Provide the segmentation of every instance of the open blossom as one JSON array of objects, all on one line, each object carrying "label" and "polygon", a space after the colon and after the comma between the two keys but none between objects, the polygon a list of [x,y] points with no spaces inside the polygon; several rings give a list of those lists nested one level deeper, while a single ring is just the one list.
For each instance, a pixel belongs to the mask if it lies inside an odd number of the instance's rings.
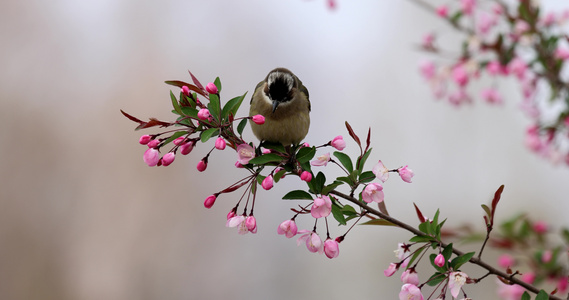
[{"label": "open blossom", "polygon": [[323,244],[319,236],[315,232],[307,230],[301,230],[299,233],[303,235],[297,239],[297,245],[301,245],[299,244],[303,242],[305,243],[308,250],[313,253],[322,253],[323,249]]},{"label": "open blossom", "polygon": [[337,136],[331,141],[331,145],[335,148],[340,151],[344,149],[346,146],[346,144],[341,135],[338,136]]},{"label": "open blossom", "polygon": [[399,299],[402,300],[423,300],[424,298],[419,288],[415,285],[407,283],[402,286],[401,291],[399,295]]},{"label": "open blossom", "polygon": [[311,214],[314,218],[318,218],[327,217],[331,212],[332,203],[330,198],[328,196],[322,195],[321,197],[317,197],[314,201],[314,202],[311,208]]},{"label": "open blossom", "polygon": [[419,68],[421,74],[426,80],[430,80],[434,78],[436,75],[436,68],[435,64],[431,61],[430,60],[428,61],[424,61],[420,63]]},{"label": "open blossom", "polygon": [[224,150],[226,146],[226,142],[225,141],[222,137],[218,137],[215,142],[215,148],[219,150]]},{"label": "open blossom", "polygon": [[520,80],[524,79],[528,67],[524,60],[519,57],[514,57],[516,58],[512,59],[508,65],[508,71],[512,73]]},{"label": "open blossom", "polygon": [[367,203],[375,202],[380,203],[384,200],[384,194],[382,185],[378,183],[369,183],[362,192],[362,199]]},{"label": "open blossom", "polygon": [[255,124],[260,125],[264,124],[265,122],[265,117],[262,115],[258,114],[254,116],[252,116],[252,120]]},{"label": "open blossom", "polygon": [[288,238],[290,238],[296,235],[297,233],[297,226],[294,220],[290,219],[283,222],[278,226],[277,233],[280,235],[284,235]]},{"label": "open blossom", "polygon": [[269,175],[262,181],[261,186],[266,190],[270,190],[273,186],[274,180],[272,175]]},{"label": "open blossom", "polygon": [[311,165],[316,166],[326,166],[327,164],[330,160],[330,153],[326,153],[317,157],[315,160],[311,161]]},{"label": "open blossom", "polygon": [[337,257],[339,254],[339,246],[338,242],[329,238],[324,242],[323,250],[326,256],[331,259]]},{"label": "open blossom", "polygon": [[163,166],[167,166],[171,164],[175,159],[175,154],[171,152],[165,154],[162,159],[162,164]]},{"label": "open blossom", "polygon": [[475,4],[476,6],[476,1],[474,0],[460,0],[461,4],[461,9],[465,15],[471,15],[473,12]]},{"label": "open blossom", "polygon": [[211,82],[207,84],[205,88],[208,93],[212,94],[216,94],[218,93],[218,89],[216,85],[213,83]]},{"label": "open blossom", "polygon": [[501,96],[496,89],[492,88],[488,88],[483,90],[482,89],[481,95],[484,100],[489,103],[494,104],[500,104],[503,102]]},{"label": "open blossom", "polygon": [[389,176],[389,171],[384,165],[380,159],[379,162],[372,168],[372,172],[375,174],[376,178],[380,179],[383,182],[387,181],[387,180]]},{"label": "open blossom", "polygon": [[403,181],[408,182],[406,183],[411,183],[411,180],[414,175],[414,172],[406,166],[403,167],[398,169],[398,172]]},{"label": "open blossom", "polygon": [[458,295],[463,285],[465,284],[468,277],[466,273],[462,272],[453,272],[449,275],[448,288],[449,288],[451,293],[454,298],[458,297]]},{"label": "open blossom", "polygon": [[554,53],[554,57],[558,59],[565,60],[569,59],[569,49],[568,49],[564,47],[559,47],[559,46],[555,49]]},{"label": "open blossom", "polygon": [[458,85],[462,87],[466,85],[468,83],[469,79],[469,75],[463,63],[456,65],[453,69],[451,74],[452,78]]},{"label": "open blossom", "polygon": [[215,195],[211,195],[207,197],[204,202],[204,206],[209,209],[210,208],[213,206],[216,200],[216,196]]},{"label": "open blossom", "polygon": [[419,284],[419,280],[417,272],[412,268],[409,268],[402,273],[401,277],[401,281],[404,283],[409,283],[414,285],[418,285]]},{"label": "open blossom", "polygon": [[386,277],[390,277],[396,272],[398,268],[397,264],[391,262],[388,268],[384,270],[384,274]]},{"label": "open blossom", "polygon": [[246,217],[242,215],[238,215],[240,216],[235,216],[228,220],[226,224],[227,227],[237,227],[238,229],[238,233],[242,235],[248,233],[249,231],[246,224]]},{"label": "open blossom", "polygon": [[146,164],[151,167],[157,165],[160,158],[160,155],[157,149],[153,148],[150,148],[146,150],[143,156],[143,159]]},{"label": "open blossom", "polygon": [[254,149],[251,145],[244,143],[237,146],[238,161],[241,165],[245,165],[248,164],[251,159],[255,157],[255,153]]}]

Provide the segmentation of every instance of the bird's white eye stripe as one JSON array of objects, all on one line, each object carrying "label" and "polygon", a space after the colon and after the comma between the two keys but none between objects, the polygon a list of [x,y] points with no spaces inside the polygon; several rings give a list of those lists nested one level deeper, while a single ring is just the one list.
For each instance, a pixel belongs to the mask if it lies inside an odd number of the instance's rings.
[{"label": "bird's white eye stripe", "polygon": [[290,74],[277,71],[271,73],[268,77],[267,81],[269,86],[278,78],[279,78],[283,79],[286,83],[290,91],[293,88],[294,84],[294,79],[292,75]]}]

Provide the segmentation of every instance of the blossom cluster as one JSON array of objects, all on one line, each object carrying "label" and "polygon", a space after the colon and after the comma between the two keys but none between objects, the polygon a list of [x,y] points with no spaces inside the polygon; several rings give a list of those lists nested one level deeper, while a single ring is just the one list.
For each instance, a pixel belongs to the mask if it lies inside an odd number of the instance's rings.
[{"label": "blossom cluster", "polygon": [[[518,105],[533,122],[526,132],[526,146],[532,151],[556,163],[561,162],[569,163],[569,107],[567,103],[569,96],[569,41],[563,27],[569,19],[569,11],[542,13],[536,1],[524,0],[516,1],[512,4],[497,0],[489,1],[465,0],[446,2],[438,6],[432,6],[421,0],[412,0],[424,6],[430,6],[433,13],[464,35],[457,54],[451,54],[439,45],[439,37],[442,33],[429,32],[423,38],[421,45],[422,49],[445,59],[441,60],[425,60],[420,65],[420,72],[430,86],[436,98],[445,99],[454,106],[472,103],[475,97],[483,99],[487,104],[500,105],[505,101],[498,88],[498,78],[513,78],[519,83],[522,101]],[[478,91],[478,95],[473,95],[474,89],[468,89],[471,84],[483,75],[491,78],[492,84]]]}]

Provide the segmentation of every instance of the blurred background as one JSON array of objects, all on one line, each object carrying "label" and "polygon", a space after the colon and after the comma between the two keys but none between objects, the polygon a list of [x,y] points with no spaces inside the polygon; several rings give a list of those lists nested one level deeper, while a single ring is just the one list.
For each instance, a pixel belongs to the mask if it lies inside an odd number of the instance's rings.
[{"label": "blurred background", "polygon": [[[197,147],[189,157],[179,157],[170,167],[148,168],[141,159],[145,148],[137,143],[142,132],[133,132],[135,125],[120,114],[119,108],[143,119],[151,116],[171,121],[168,79],[189,80],[188,68],[205,84],[219,76],[223,84],[222,101],[249,91],[274,67],[284,66],[296,73],[311,92],[313,127],[305,140],[314,145],[325,143],[337,135],[345,135],[348,153],[357,154],[357,147],[345,132],[344,121],[348,121],[361,136],[372,126],[372,163],[380,159],[391,169],[407,164],[416,172],[411,185],[393,176],[385,185],[385,199],[391,214],[414,225],[417,221],[412,206],[414,201],[429,216],[439,207],[451,226],[469,223],[483,229],[481,203],[487,203],[501,183],[506,186],[497,215],[501,221],[521,212],[530,212],[533,218],[549,222],[555,228],[567,225],[569,168],[550,164],[524,148],[524,131],[529,122],[518,108],[521,93],[514,82],[505,81],[500,87],[507,101],[502,107],[491,107],[477,100],[474,105],[457,109],[446,103],[434,101],[427,84],[419,77],[417,64],[427,56],[416,49],[426,31],[449,32],[444,23],[408,1],[339,1],[336,10],[329,10],[324,0],[146,1],[7,0],[0,3],[0,142],[0,299],[308,299],[321,298],[396,299],[401,286],[398,276],[385,279],[382,272],[392,260],[397,243],[408,239],[411,235],[393,228],[357,226],[341,245],[339,258],[332,260],[308,252],[305,247],[276,234],[277,225],[292,216],[294,202],[279,200],[286,192],[303,186],[297,178],[285,179],[270,191],[260,193],[255,211],[259,233],[239,236],[235,229],[225,227],[225,216],[239,198],[237,193],[222,196],[211,210],[203,208],[203,199],[246,175],[232,166],[237,156],[229,149],[213,152],[207,172],[198,173],[195,166],[211,146]],[[493,299],[495,285],[490,279],[486,284],[467,288],[470,297]],[[562,9],[562,1],[541,1],[547,10]],[[300,219],[300,229],[311,228],[311,221]],[[248,97],[238,114],[248,114]],[[332,235],[342,234],[346,229],[333,226]],[[472,268],[472,275],[481,276],[482,270]],[[248,127],[244,137],[254,139]],[[333,176],[335,171],[331,165],[326,171]]]}]

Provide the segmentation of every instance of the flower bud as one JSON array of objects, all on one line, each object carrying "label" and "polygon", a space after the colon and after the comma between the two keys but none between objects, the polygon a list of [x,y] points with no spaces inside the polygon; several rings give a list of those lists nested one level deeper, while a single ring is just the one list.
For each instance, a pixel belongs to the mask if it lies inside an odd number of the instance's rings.
[{"label": "flower bud", "polygon": [[175,159],[175,154],[171,152],[165,154],[162,159],[162,164],[163,166],[167,166],[171,164]]},{"label": "flower bud", "polygon": [[280,224],[276,232],[280,235],[284,235],[288,238],[290,238],[296,235],[298,230],[296,224],[294,220],[290,219],[285,221]]},{"label": "flower bud", "polygon": [[160,158],[160,155],[158,150],[154,148],[150,148],[146,150],[143,156],[143,159],[146,164],[151,167],[157,165]]},{"label": "flower bud", "polygon": [[144,135],[140,137],[139,142],[141,145],[145,145],[149,143],[152,139],[153,138],[149,135]]},{"label": "flower bud", "polygon": [[213,83],[211,82],[207,84],[205,89],[206,89],[207,92],[211,94],[216,94],[218,93],[218,89],[216,85]]},{"label": "flower bud", "polygon": [[150,141],[147,144],[148,147],[151,148],[156,148],[160,142],[158,139],[154,139]]},{"label": "flower bud", "polygon": [[438,266],[439,267],[443,267],[445,264],[445,260],[444,256],[440,253],[435,257],[434,262],[434,264]]},{"label": "flower bud", "polygon": [[410,183],[411,183],[411,179],[414,175],[414,172],[406,166],[399,169],[398,168],[398,172],[403,181]]},{"label": "flower bud", "polygon": [[333,147],[340,151],[344,149],[346,146],[346,144],[341,135],[337,136],[329,143],[333,146]]},{"label": "flower bud", "polygon": [[310,182],[312,178],[312,174],[311,173],[307,171],[303,171],[300,176],[301,180],[306,182]]},{"label": "flower bud", "polygon": [[274,180],[273,182],[273,177],[274,176],[270,175],[263,180],[261,186],[266,190],[270,190],[273,186]]},{"label": "flower bud", "polygon": [[190,94],[190,89],[186,86],[182,86],[181,90],[184,95],[189,96]]},{"label": "flower bud", "polygon": [[180,152],[182,155],[186,155],[190,153],[193,150],[194,144],[193,140],[188,142],[180,146]]},{"label": "flower bud", "polygon": [[204,202],[204,206],[209,209],[213,206],[216,200],[216,196],[215,195],[211,195],[207,197]]},{"label": "flower bud", "polygon": [[235,209],[232,209],[227,215],[227,220],[228,220],[236,216],[235,211]]},{"label": "flower bud", "polygon": [[245,224],[248,230],[252,232],[255,231],[256,233],[256,220],[254,216],[248,216],[246,219]]},{"label": "flower bud", "polygon": [[401,276],[401,280],[404,284],[407,283],[415,285],[417,285],[419,284],[419,280],[418,275],[415,271],[414,269],[410,268],[403,272]]},{"label": "flower bud", "polygon": [[207,109],[204,108],[199,110],[197,115],[200,120],[207,120],[209,118],[210,114],[208,109]]},{"label": "flower bud", "polygon": [[215,142],[215,148],[219,150],[224,150],[226,146],[226,142],[225,141],[222,137],[218,137]]},{"label": "flower bud", "polygon": [[252,120],[255,124],[260,125],[264,124],[265,122],[265,117],[259,114],[258,115],[252,116]]},{"label": "flower bud", "polygon": [[333,258],[337,257],[339,254],[339,247],[338,243],[334,240],[330,239],[327,239],[324,243],[324,252],[328,258],[332,259]]},{"label": "flower bud", "polygon": [[186,141],[187,143],[186,137],[182,137],[184,136],[180,137],[179,137],[174,140],[173,141],[174,145],[178,145],[177,146],[183,145]]},{"label": "flower bud", "polygon": [[384,274],[386,277],[390,277],[396,272],[398,268],[397,264],[393,263],[390,263],[389,267],[385,270],[384,269]]},{"label": "flower bud", "polygon": [[204,159],[200,161],[197,165],[197,170],[200,172],[202,172],[206,170],[207,166],[207,160]]}]

